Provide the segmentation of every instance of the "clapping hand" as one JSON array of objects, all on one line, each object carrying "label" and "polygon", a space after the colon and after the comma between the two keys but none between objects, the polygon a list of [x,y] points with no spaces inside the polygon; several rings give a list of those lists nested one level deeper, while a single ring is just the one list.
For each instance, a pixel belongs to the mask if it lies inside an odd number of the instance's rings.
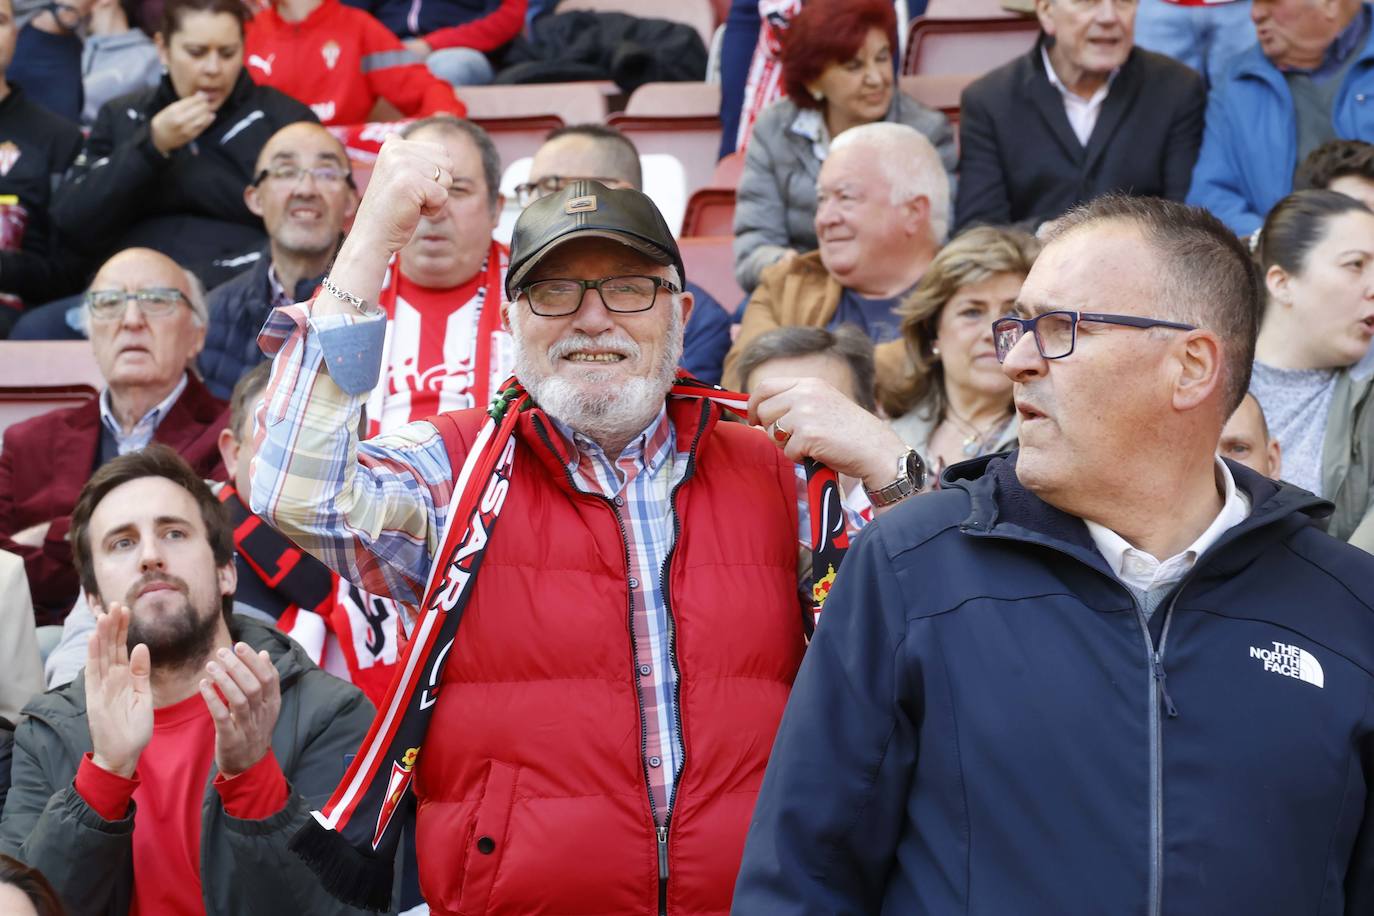
[{"label": "clapping hand", "polygon": [[151,666],[148,647],[140,643],[131,651],[126,647],[131,612],[127,606],[112,602],[106,612],[98,615],[94,632],[89,640],[85,682],[88,725],[92,737],[93,762],[105,770],[127,778],[132,778],[142,752],[151,739],[153,727],[153,699],[150,681]]},{"label": "clapping hand", "polygon": [[199,690],[213,718],[216,733],[215,760],[219,772],[227,777],[235,776],[250,768],[270,752],[272,735],[280,710],[280,687],[278,673],[266,651],[254,652],[246,643],[237,642],[232,649],[220,648],[205,666],[207,677],[199,682]]}]

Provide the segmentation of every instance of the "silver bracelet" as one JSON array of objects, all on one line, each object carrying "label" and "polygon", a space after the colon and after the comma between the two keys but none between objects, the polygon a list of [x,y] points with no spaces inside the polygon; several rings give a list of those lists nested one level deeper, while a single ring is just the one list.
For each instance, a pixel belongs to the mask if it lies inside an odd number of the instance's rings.
[{"label": "silver bracelet", "polygon": [[350,305],[363,315],[373,315],[379,310],[360,298],[343,290],[334,284],[327,275],[320,280],[320,287],[342,302]]}]

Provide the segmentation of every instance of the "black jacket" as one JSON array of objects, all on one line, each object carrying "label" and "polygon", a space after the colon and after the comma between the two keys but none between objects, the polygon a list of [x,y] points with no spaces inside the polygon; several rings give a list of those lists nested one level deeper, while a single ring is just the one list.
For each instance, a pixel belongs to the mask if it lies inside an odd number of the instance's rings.
[{"label": "black jacket", "polygon": [[1195,71],[1166,57],[1135,48],[1113,80],[1086,150],[1071,128],[1060,93],[1047,79],[1038,42],[1030,53],[993,70],[969,86],[961,96],[960,167],[955,220],[956,231],[974,223],[1022,224],[1028,229],[1106,191],[1116,190],[1182,201],[1187,192],[1201,142],[1206,98],[1203,80]]},{"label": "black jacket", "polygon": [[[271,264],[270,251],[265,249],[257,254],[250,267],[207,293],[209,317],[205,342],[198,362],[205,385],[217,397],[228,400],[237,381],[247,371],[267,358],[257,344],[257,337],[272,307],[270,281],[267,273]],[[310,298],[320,278],[303,278],[290,293],[293,302],[303,302]]]},{"label": "black jacket", "polygon": [[696,30],[685,24],[612,12],[571,11],[544,16],[535,21],[529,38],[519,37],[510,44],[503,60],[505,67],[497,76],[495,83],[521,83],[611,79],[627,94],[647,82],[704,80],[707,52]]},{"label": "black jacket", "polygon": [[1113,574],[1081,520],[1051,506],[1019,484],[1012,454],[955,465],[944,474],[945,490],[911,499],[866,527],[846,557],[788,701],[755,809],[734,899],[737,914],[886,914],[1188,916],[1352,916],[1374,912],[1374,557],[1324,534],[1313,524],[1331,505],[1228,461],[1237,486],[1249,495],[1252,512],[1211,546],[1147,621],[1130,591]]},{"label": "black jacket", "polygon": [[10,93],[0,103],[0,195],[15,195],[27,212],[28,220],[20,251],[0,251],[0,292],[20,297],[27,305],[40,304],[79,290],[84,278],[81,272],[82,260],[64,249],[52,227],[49,214],[55,183],[75,159],[83,141],[79,127],[32,102],[19,87],[11,87]]},{"label": "black jacket", "polygon": [[150,118],[178,99],[167,77],[157,86],[111,100],[103,106],[82,152],[57,193],[52,216],[59,227],[97,261],[120,249],[136,245],[154,248],[202,275],[208,286],[228,277],[211,272],[210,261],[257,250],[267,242],[261,220],[248,210],[242,195],[253,178],[256,159],[263,145],[278,129],[293,122],[318,120],[307,106],[269,87],[256,86],[243,72],[209,128],[195,140],[164,158],[151,143]]}]

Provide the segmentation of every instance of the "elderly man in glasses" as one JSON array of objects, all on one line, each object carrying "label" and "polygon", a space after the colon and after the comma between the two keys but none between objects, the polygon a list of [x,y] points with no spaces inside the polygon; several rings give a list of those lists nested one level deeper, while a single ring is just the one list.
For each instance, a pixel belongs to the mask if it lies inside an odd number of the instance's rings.
[{"label": "elderly man in glasses", "polygon": [[346,150],[328,130],[315,122],[298,122],[282,128],[269,139],[258,156],[254,180],[243,192],[248,209],[261,218],[268,235],[268,245],[244,272],[210,291],[207,298],[210,318],[199,366],[207,386],[218,397],[228,399],[239,377],[263,359],[256,337],[272,308],[309,298],[338,248],[345,225],[351,220],[359,202]]},{"label": "elderly man in glasses", "polygon": [[1247,391],[1263,291],[1245,249],[1219,220],[1202,210],[1156,199],[1107,195],[1057,220],[1020,293],[1015,315],[996,322],[997,349],[1020,415],[1020,450],[953,466],[939,494],[912,501],[874,522],[847,557],[784,715],[751,827],[734,903],[738,913],[1006,914],[1369,913],[1374,896],[1374,559],[1319,530],[1331,504],[1215,455],[1223,425]]},{"label": "elderly man in glasses", "polygon": [[158,251],[136,248],[117,253],[99,269],[87,293],[85,309],[92,347],[106,386],[98,398],[76,407],[59,409],[6,428],[0,453],[0,548],[23,556],[39,625],[61,623],[80,590],[67,537],[69,517],[80,490],[93,471],[116,456],[137,450],[156,440],[174,448],[205,478],[224,479],[224,470],[217,446],[218,435],[227,423],[227,404],[211,395],[190,368],[204,341],[207,314],[204,298],[195,277]]},{"label": "elderly man in glasses", "polygon": [[[794,460],[810,455],[863,482],[878,505],[896,502],[921,487],[922,464],[883,423],[817,379],[772,379],[755,390],[751,412],[774,436],[723,419],[716,388],[676,381],[684,324],[693,306],[677,245],[653,202],[640,192],[581,179],[525,208],[515,227],[502,313],[511,336],[517,386],[505,390],[494,409],[506,425],[494,430],[481,410],[449,411],[360,444],[351,431],[378,372],[379,311],[375,304],[391,256],[448,203],[456,163],[439,144],[392,138],[384,145],[353,229],[314,302],[275,312],[263,340],[278,355],[258,426],[262,440],[252,472],[252,509],[362,588],[413,605],[430,596],[402,673],[341,792],[298,847],[338,894],[385,909],[389,894],[387,841],[416,809],[420,881],[431,912],[721,914],[727,910],[749,816],[779,715],[802,655],[810,605],[797,600],[798,534],[812,531],[800,513]],[[816,512],[818,528],[845,522]]]}]

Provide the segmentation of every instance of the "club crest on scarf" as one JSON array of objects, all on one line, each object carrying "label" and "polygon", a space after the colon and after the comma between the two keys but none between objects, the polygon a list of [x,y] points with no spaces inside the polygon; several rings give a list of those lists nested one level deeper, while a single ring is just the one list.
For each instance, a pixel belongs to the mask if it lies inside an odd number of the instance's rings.
[{"label": "club crest on scarf", "polygon": [[380,811],[377,825],[372,842],[373,850],[379,846],[409,786],[415,764],[418,758],[419,747],[412,747],[407,749],[401,759],[393,762],[391,775],[386,798]]}]

